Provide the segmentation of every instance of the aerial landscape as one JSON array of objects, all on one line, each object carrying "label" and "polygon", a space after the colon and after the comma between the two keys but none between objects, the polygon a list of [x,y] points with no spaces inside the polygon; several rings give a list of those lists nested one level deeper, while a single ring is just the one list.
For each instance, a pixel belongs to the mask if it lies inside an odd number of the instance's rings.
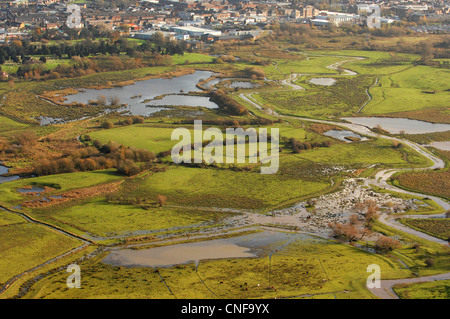
[{"label": "aerial landscape", "polygon": [[[0,0],[0,299],[162,299],[166,300],[317,299],[450,299],[450,3],[444,1],[306,0],[76,0]],[[209,313],[192,305],[176,310],[181,313]],[[222,309],[226,313],[250,311],[236,305]],[[251,312],[264,313],[263,303],[252,305]]]}]

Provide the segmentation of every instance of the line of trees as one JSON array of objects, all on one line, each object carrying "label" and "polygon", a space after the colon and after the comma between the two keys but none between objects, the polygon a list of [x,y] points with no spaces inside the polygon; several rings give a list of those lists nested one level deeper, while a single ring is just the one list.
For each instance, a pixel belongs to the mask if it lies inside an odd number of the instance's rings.
[{"label": "line of trees", "polygon": [[220,109],[230,114],[235,115],[248,115],[249,113],[247,109],[242,105],[237,102],[230,96],[226,94],[223,90],[219,89],[218,90],[210,92],[210,100],[218,105]]},{"label": "line of trees", "polygon": [[331,142],[327,140],[322,142],[303,142],[299,141],[294,138],[290,138],[286,140],[284,140],[287,147],[291,148],[294,154],[295,153],[299,153],[303,150],[309,150],[313,148],[325,147],[329,147],[331,146]]},{"label": "line of trees", "polygon": [[[138,149],[110,142],[104,145],[96,139],[91,146],[83,146],[58,159],[44,159],[34,164],[34,174],[38,176],[85,171],[90,171],[113,168],[117,169],[118,173],[127,176],[135,175],[144,170],[151,168],[156,158],[153,152],[145,149]],[[89,140],[85,136],[83,140]],[[144,163],[139,166],[138,163]]]},{"label": "line of trees", "polygon": [[61,64],[51,70],[46,70],[42,63],[34,63],[24,64],[19,67],[16,73],[17,77],[28,79],[39,80],[55,79],[67,77],[74,77],[87,75],[100,72],[128,70],[148,66],[165,66],[173,64],[170,56],[157,53],[146,52],[139,57],[132,57],[119,55],[88,57],[83,57],[73,56],[71,64]]},{"label": "line of trees", "polygon": [[16,63],[26,60],[26,56],[37,56],[35,55],[50,57],[61,58],[65,57],[70,58],[74,56],[85,57],[99,55],[108,55],[125,53],[129,56],[133,56],[139,52],[148,52],[172,55],[177,54],[182,56],[187,49],[187,41],[172,41],[164,38],[162,34],[156,33],[152,40],[146,41],[138,45],[130,41],[126,38],[120,37],[109,40],[92,41],[90,38],[83,41],[74,43],[67,41],[52,45],[44,44],[33,44],[25,40],[21,41],[17,40],[7,44],[0,46],[0,65],[9,59]]}]

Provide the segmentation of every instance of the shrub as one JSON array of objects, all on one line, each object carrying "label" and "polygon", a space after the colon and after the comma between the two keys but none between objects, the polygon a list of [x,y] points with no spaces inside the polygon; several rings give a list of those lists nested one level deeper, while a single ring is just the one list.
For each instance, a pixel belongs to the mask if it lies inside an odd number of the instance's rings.
[{"label": "shrub", "polygon": [[435,262],[436,261],[432,258],[429,258],[425,260],[425,265],[426,263],[427,267],[431,267],[434,266]]},{"label": "shrub", "polygon": [[361,237],[361,233],[360,232],[356,226],[350,223],[346,224],[340,223],[335,223],[329,223],[328,226],[333,230],[334,236],[335,238],[339,238],[348,240],[350,242],[354,241]]},{"label": "shrub", "polygon": [[166,196],[159,194],[157,196],[157,201],[160,207],[162,207],[165,203],[167,200]]},{"label": "shrub", "polygon": [[113,128],[114,126],[114,124],[110,121],[106,121],[102,123],[102,128],[109,129]]},{"label": "shrub", "polygon": [[375,244],[375,248],[379,251],[384,252],[392,251],[393,250],[401,247],[401,243],[398,240],[381,235],[377,240]]}]

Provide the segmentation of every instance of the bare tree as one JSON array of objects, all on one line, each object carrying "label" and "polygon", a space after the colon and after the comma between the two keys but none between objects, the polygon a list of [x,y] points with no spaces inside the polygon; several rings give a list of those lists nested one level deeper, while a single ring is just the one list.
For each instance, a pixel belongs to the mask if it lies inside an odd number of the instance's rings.
[{"label": "bare tree", "polygon": [[119,105],[120,101],[120,98],[117,96],[108,96],[108,101],[109,101],[111,105],[115,106]]},{"label": "bare tree", "polygon": [[167,201],[167,197],[163,195],[159,194],[158,193],[157,200],[157,201],[159,205],[159,207],[162,207],[165,203]]}]

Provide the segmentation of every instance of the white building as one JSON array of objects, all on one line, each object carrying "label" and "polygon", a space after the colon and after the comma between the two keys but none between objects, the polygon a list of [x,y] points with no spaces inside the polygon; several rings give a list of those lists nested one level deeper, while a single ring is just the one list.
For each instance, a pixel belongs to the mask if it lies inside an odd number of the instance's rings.
[{"label": "white building", "polygon": [[214,30],[203,28],[192,26],[171,26],[169,30],[178,34],[186,34],[190,36],[191,37],[200,37],[203,35],[219,36],[222,34],[221,31]]}]

